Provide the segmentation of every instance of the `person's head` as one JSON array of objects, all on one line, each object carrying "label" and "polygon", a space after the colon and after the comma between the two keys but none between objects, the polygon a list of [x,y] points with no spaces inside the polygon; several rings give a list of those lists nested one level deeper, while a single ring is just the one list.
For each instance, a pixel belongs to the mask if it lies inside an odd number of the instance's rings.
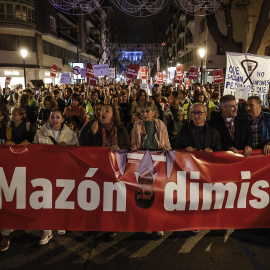
[{"label": "person's head", "polygon": [[142,120],[147,121],[152,121],[157,113],[157,108],[153,102],[149,101],[145,101],[141,107],[141,110]]},{"label": "person's head", "polygon": [[260,115],[261,111],[261,105],[262,103],[260,97],[256,96],[250,96],[247,101],[246,108],[247,114],[253,119],[257,118]]},{"label": "person's head", "polygon": [[43,108],[48,109],[56,109],[57,107],[57,103],[53,97],[49,95],[47,96],[43,99]]},{"label": "person's head", "polygon": [[211,97],[213,100],[220,100],[220,94],[218,90],[214,90]]},{"label": "person's head", "polygon": [[118,106],[119,104],[119,100],[117,96],[118,95],[114,95],[111,100],[111,104],[114,106]]},{"label": "person's head", "polygon": [[67,97],[70,97],[72,95],[73,91],[71,87],[67,87],[64,92]]},{"label": "person's head", "polygon": [[127,91],[122,91],[121,94],[121,103],[126,103],[127,102],[128,96],[126,92]]},{"label": "person's head", "polygon": [[121,124],[120,116],[119,114],[119,110],[115,107],[110,104],[106,104],[102,109],[101,116],[101,123],[104,124],[109,124],[113,122],[116,126],[120,126]]},{"label": "person's head", "polygon": [[98,91],[97,90],[93,90],[89,92],[89,95],[91,102],[96,102],[98,99]]},{"label": "person's head", "polygon": [[28,104],[30,100],[29,95],[26,93],[22,93],[19,97],[18,105],[19,107],[26,108],[26,107]]},{"label": "person's head", "polygon": [[102,110],[102,109],[104,105],[102,102],[98,102],[100,103],[96,103],[94,107],[95,112],[94,115],[95,113],[95,117],[97,120],[101,120]]},{"label": "person's head", "polygon": [[187,95],[186,91],[185,90],[181,90],[180,89],[179,94],[178,96],[180,100],[184,100]]},{"label": "person's head", "polygon": [[155,200],[155,189],[153,183],[153,178],[150,172],[149,171],[145,171],[139,176],[138,180],[138,184],[136,188],[135,195],[135,201],[137,206],[141,208],[146,209],[150,208],[153,204]]},{"label": "person's head", "polygon": [[29,95],[30,99],[33,95],[34,97],[34,92],[30,89],[25,89],[23,92]]},{"label": "person's head", "polygon": [[206,99],[204,94],[203,93],[199,93],[197,97],[197,102],[201,103],[205,103],[205,99]]},{"label": "person's head", "polygon": [[194,125],[199,126],[203,126],[205,124],[205,120],[207,116],[207,109],[205,105],[201,103],[195,103],[190,109],[190,115],[192,120],[194,124]]},{"label": "person's head", "polygon": [[25,112],[23,108],[21,107],[17,107],[13,109],[12,114],[12,121],[15,123],[20,123],[22,122],[24,117],[25,117]]},{"label": "person's head", "polygon": [[234,96],[232,95],[224,95],[220,100],[220,102],[221,110],[225,118],[237,117],[237,104]]},{"label": "person's head", "polygon": [[56,109],[52,111],[50,115],[50,124],[52,129],[56,131],[60,131],[63,125],[64,119],[61,111],[57,109]]},{"label": "person's head", "polygon": [[109,87],[104,87],[104,90],[105,96],[110,94],[110,90]]},{"label": "person's head", "polygon": [[184,118],[185,113],[183,108],[179,108],[179,109],[177,113],[177,117],[176,121],[178,122],[182,122]]},{"label": "person's head", "polygon": [[85,91],[81,90],[79,93],[79,94],[81,101],[85,100],[86,99],[86,95]]},{"label": "person's head", "polygon": [[136,100],[136,96],[137,96],[136,90],[132,90],[130,93],[130,96],[131,100],[135,101]]},{"label": "person's head", "polygon": [[53,92],[53,96],[56,101],[61,97],[61,92],[58,90],[54,90]]},{"label": "person's head", "polygon": [[133,122],[137,121],[141,119],[141,113],[139,112],[135,112],[132,116],[132,122],[135,123]]},{"label": "person's head", "polygon": [[203,85],[201,85],[200,90],[200,92],[204,94],[205,92],[206,94],[206,87]]},{"label": "person's head", "polygon": [[139,102],[143,102],[147,100],[148,98],[147,92],[143,89],[139,89],[137,92],[136,101]]},{"label": "person's head", "polygon": [[174,98],[176,99],[173,99],[172,105],[171,105],[175,110],[179,108],[180,102],[178,98]]},{"label": "person's head", "polygon": [[108,96],[105,96],[104,101],[105,106],[106,105],[111,104],[111,95],[106,95]]},{"label": "person's head", "polygon": [[179,92],[177,90],[173,90],[175,91],[172,91],[170,95],[171,99],[173,99],[178,98]]},{"label": "person's head", "polygon": [[77,94],[72,94],[71,97],[71,106],[75,108],[79,106],[80,102],[80,96]]},{"label": "person's head", "polygon": [[4,112],[0,107],[0,128],[2,126],[6,126],[8,121],[8,115],[5,113]]}]

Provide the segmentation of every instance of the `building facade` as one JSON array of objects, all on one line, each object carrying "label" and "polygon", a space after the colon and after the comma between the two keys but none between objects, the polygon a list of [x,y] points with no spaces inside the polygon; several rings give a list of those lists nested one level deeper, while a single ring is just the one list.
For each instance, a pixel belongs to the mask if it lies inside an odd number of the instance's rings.
[{"label": "building facade", "polygon": [[19,50],[26,49],[29,53],[25,59],[26,81],[41,80],[45,83],[59,83],[59,77],[54,78],[50,76],[50,72],[52,65],[57,64],[59,73],[64,72],[72,72],[72,67],[73,63],[84,63],[88,62],[97,63],[100,61],[102,53],[101,46],[101,11],[99,10],[89,15],[83,16],[71,16],[61,13],[51,5],[48,1],[32,0],[0,0],[0,86],[4,88],[6,77],[11,77],[11,86],[18,84],[24,85],[24,69],[23,60]]}]

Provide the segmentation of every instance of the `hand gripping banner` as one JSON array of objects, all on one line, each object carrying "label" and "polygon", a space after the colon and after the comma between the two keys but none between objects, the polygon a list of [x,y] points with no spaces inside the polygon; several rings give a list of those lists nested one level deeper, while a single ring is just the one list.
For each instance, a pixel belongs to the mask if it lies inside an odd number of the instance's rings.
[{"label": "hand gripping banner", "polygon": [[52,229],[99,231],[156,231],[191,230],[241,228],[266,228],[270,227],[269,202],[269,189],[270,173],[269,156],[262,155],[260,150],[255,150],[250,157],[246,158],[241,154],[235,154],[231,152],[216,152],[207,157],[204,152],[198,151],[191,154],[181,151],[156,152],[140,151],[129,153],[124,149],[116,153],[111,153],[108,148],[80,147],[70,147],[62,148],[58,146],[30,145],[26,147],[17,146],[12,148],[0,146],[0,229],[31,229],[35,230]]}]

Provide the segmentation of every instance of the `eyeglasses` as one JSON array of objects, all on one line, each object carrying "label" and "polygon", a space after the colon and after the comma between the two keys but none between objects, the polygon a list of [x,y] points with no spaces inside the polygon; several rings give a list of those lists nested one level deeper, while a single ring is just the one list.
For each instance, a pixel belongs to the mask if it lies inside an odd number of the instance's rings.
[{"label": "eyeglasses", "polygon": [[197,115],[200,116],[204,113],[206,112],[198,111],[192,111],[191,114],[193,116]]}]

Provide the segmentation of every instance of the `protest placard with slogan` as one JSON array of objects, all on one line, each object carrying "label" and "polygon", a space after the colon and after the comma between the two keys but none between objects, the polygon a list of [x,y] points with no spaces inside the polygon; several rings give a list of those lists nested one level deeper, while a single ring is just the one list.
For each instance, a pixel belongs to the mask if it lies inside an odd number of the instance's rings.
[{"label": "protest placard with slogan", "polygon": [[224,90],[224,94],[230,94],[235,95],[237,87],[249,87],[249,95],[255,95],[259,96],[262,100],[263,105],[267,105],[267,99],[269,87],[270,69],[270,57],[258,55],[235,53],[227,52],[227,64],[225,84]]},{"label": "protest placard with slogan", "polygon": [[224,83],[223,70],[224,69],[215,69],[217,70],[213,70],[214,85],[215,84]]},{"label": "protest placard with slogan", "polygon": [[183,65],[179,64],[177,65],[176,66],[176,79],[181,80],[183,79],[184,72],[183,71]]},{"label": "protest placard with slogan", "polygon": [[115,68],[109,68],[110,73],[111,74],[107,77],[113,79],[115,78]]},{"label": "protest placard with slogan", "polygon": [[189,71],[189,79],[197,80],[198,78],[198,67],[194,66],[190,66]]},{"label": "protest placard with slogan", "polygon": [[147,67],[145,66],[141,67],[140,68],[140,79],[146,80],[147,78]]},{"label": "protest placard with slogan", "polygon": [[60,76],[60,84],[70,84],[70,73],[61,73]]},{"label": "protest placard with slogan", "polygon": [[109,76],[110,74],[110,72],[108,64],[103,64],[101,65],[93,65],[93,69],[95,77],[104,76]]},{"label": "protest placard with slogan", "polygon": [[52,67],[50,72],[50,76],[55,77],[56,77],[56,75],[58,71],[58,65],[56,64],[55,63]]}]

